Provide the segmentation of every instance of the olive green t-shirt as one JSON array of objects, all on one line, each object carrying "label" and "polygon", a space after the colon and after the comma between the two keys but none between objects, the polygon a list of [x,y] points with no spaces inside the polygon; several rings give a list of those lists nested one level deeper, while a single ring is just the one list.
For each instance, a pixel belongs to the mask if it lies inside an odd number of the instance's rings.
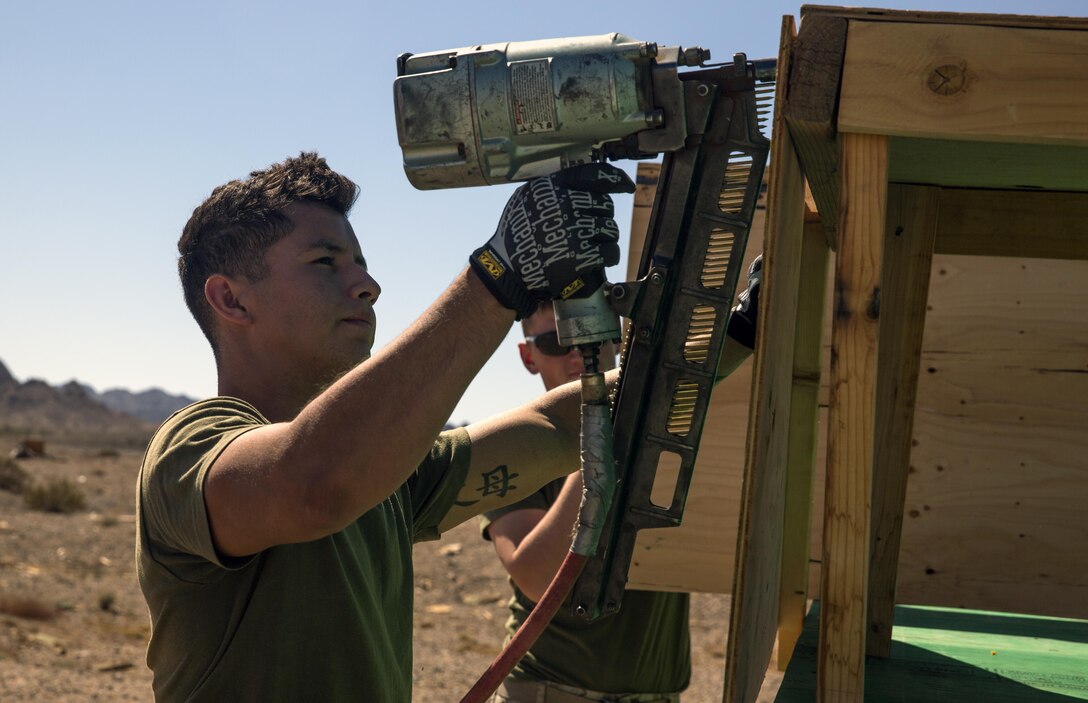
[{"label": "olive green t-shirt", "polygon": [[249,430],[269,424],[253,406],[234,398],[218,397],[192,404],[167,420],[152,439],[140,470],[137,503],[137,569],[153,627],[147,655],[157,701],[362,701],[407,703],[411,699],[413,599],[412,542],[438,538],[438,526],[465,480],[471,451],[465,430],[443,433],[413,476],[390,496],[339,533],[311,542],[278,546],[244,558],[224,558],[214,548],[202,492],[207,470],[230,442]]},{"label": "olive green t-shirt", "polygon": [[[550,623],[511,673],[516,679],[543,680],[606,693],[673,693],[686,689],[690,681],[689,594],[683,593],[626,590],[619,613],[590,623],[571,613],[569,595]],[[487,539],[490,522],[512,511],[529,508],[547,510],[557,499],[565,479],[557,479],[522,501],[481,515],[481,530]],[[514,594],[509,603],[511,614],[506,623],[507,642],[527,618],[535,605],[510,579]]]}]

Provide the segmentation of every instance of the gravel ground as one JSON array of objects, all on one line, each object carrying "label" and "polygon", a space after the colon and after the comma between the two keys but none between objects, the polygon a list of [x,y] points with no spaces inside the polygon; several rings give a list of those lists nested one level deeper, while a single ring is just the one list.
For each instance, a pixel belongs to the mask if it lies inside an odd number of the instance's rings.
[{"label": "gravel ground", "polygon": [[[63,478],[77,486],[86,498],[86,508],[66,515],[26,509],[20,495],[0,489],[0,699],[5,703],[101,701],[151,701],[150,673],[143,662],[149,624],[135,574],[133,496],[141,453],[131,449],[118,450],[58,445],[44,458],[17,462],[37,482]],[[437,542],[424,543],[416,549],[416,631],[414,651],[415,703],[442,703],[459,700],[500,650],[509,589],[503,572],[489,544],[480,539],[472,521],[454,529]],[[728,609],[728,596],[695,593],[692,606],[693,681],[684,699],[690,703],[721,701]],[[760,700],[772,700],[769,691]]]}]

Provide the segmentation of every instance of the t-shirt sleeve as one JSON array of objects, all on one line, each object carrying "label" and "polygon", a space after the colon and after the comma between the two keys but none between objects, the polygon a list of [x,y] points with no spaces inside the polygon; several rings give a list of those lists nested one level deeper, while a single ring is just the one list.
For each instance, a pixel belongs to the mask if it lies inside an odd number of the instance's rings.
[{"label": "t-shirt sleeve", "polygon": [[471,452],[471,442],[467,431],[461,427],[440,434],[427,457],[407,481],[413,510],[413,542],[436,540],[442,535],[438,526],[453,505],[459,492],[464,485],[470,464]]},{"label": "t-shirt sleeve", "polygon": [[269,424],[254,407],[238,399],[218,397],[196,403],[176,413],[161,426],[149,445],[140,474],[140,521],[155,560],[182,579],[201,581],[210,564],[222,568],[241,568],[250,558],[235,559],[220,557],[214,545],[203,496],[204,483],[208,470],[229,444],[247,431]]},{"label": "t-shirt sleeve", "polygon": [[482,537],[486,540],[490,540],[488,529],[493,521],[504,515],[523,509],[537,509],[547,511],[555,501],[567,478],[563,477],[550,482],[531,495],[515,503],[506,505],[484,513],[479,518],[479,527]]}]

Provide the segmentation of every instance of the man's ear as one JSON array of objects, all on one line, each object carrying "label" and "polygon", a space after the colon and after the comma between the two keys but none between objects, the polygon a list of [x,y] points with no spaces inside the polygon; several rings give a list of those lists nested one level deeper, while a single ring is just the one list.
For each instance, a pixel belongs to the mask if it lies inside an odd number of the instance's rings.
[{"label": "man's ear", "polygon": [[238,293],[238,283],[230,278],[221,274],[212,274],[205,283],[204,292],[207,301],[221,321],[238,325],[248,325],[252,320],[249,311],[239,302]]},{"label": "man's ear", "polygon": [[526,369],[528,371],[532,374],[538,374],[539,370],[533,360],[531,352],[527,343],[525,342],[519,342],[518,347],[522,362]]}]

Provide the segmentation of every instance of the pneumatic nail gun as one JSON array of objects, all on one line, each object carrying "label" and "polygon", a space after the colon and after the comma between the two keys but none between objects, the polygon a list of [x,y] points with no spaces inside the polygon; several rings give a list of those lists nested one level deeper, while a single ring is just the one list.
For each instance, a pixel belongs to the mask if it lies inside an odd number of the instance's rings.
[{"label": "pneumatic nail gun", "polygon": [[[398,57],[394,91],[397,126],[407,177],[420,190],[518,182],[590,161],[662,157],[662,167],[638,274],[635,281],[607,284],[590,296],[556,304],[557,328],[562,345],[590,347],[620,336],[616,314],[629,319],[621,355],[620,381],[612,405],[612,439],[619,484],[599,542],[572,592],[571,607],[587,620],[619,610],[638,529],[680,525],[716,369],[769,148],[763,129],[773,92],[775,60],[751,61],[739,53],[728,63],[710,64],[710,52],[701,48],[664,47],[614,35],[481,45]],[[657,505],[649,500],[659,464],[680,466],[670,505]]]}]

